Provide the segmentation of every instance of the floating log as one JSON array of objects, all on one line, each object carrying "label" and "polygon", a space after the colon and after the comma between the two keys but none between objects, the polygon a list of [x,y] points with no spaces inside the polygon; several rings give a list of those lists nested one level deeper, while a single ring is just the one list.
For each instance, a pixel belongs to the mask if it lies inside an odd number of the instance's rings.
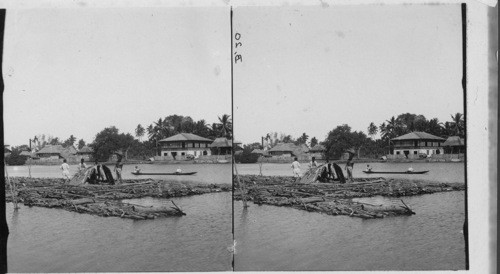
[{"label": "floating log", "polygon": [[400,179],[370,178],[355,179],[354,183],[345,183],[347,184],[314,182],[305,184],[296,183],[294,177],[273,176],[240,175],[240,184],[245,184],[245,188],[233,192],[234,199],[239,200],[243,194],[251,201],[257,204],[264,204],[278,206],[288,206],[293,208],[332,215],[344,215],[367,219],[416,214],[413,210],[401,200],[402,205],[373,205],[352,201],[353,198],[371,197],[376,196],[396,197],[420,195],[446,191],[460,191],[465,189],[464,183],[441,183],[429,181]]},{"label": "floating log", "polygon": [[[108,217],[112,216],[139,220],[152,219],[159,217],[187,215],[173,202],[173,207],[150,208],[121,202],[122,199],[132,199],[146,197],[180,197],[232,190],[230,184],[198,184],[146,179],[140,180],[125,180],[119,185],[72,185],[64,184],[64,180],[51,178],[37,178],[15,177],[12,181],[12,189],[17,186],[19,200],[27,206],[34,206],[64,209],[70,211]],[[6,195],[6,201],[12,200],[12,195]]]}]

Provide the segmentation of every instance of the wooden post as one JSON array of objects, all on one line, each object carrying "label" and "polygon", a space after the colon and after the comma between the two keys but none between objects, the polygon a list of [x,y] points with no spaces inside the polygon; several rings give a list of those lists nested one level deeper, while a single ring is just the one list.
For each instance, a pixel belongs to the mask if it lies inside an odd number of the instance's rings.
[{"label": "wooden post", "polygon": [[29,174],[30,179],[31,177],[31,157],[28,157],[28,162]]},{"label": "wooden post", "polygon": [[236,176],[240,191],[242,196],[243,206],[245,208],[249,207],[248,206],[246,199],[246,195],[245,190],[246,192],[246,187],[242,184],[239,178],[235,161],[233,156],[233,163]]},{"label": "wooden post", "polygon": [[18,208],[17,197],[15,183],[13,185],[12,182],[10,180],[8,173],[6,164],[4,163],[5,170],[7,181],[9,184],[11,192],[13,204],[14,204],[14,210],[17,210],[19,207]]},{"label": "wooden post", "polygon": [[263,176],[262,171],[262,164],[263,166],[262,160],[262,156],[259,156],[258,160],[259,166],[259,176]]}]

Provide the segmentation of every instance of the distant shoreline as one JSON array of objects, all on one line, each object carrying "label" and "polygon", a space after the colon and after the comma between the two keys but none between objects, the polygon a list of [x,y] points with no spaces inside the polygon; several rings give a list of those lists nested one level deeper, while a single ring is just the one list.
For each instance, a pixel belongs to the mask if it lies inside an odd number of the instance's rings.
[{"label": "distant shoreline", "polygon": [[[157,165],[170,165],[187,164],[191,164],[195,165],[198,164],[202,165],[211,164],[220,164],[222,165],[229,164],[232,162],[224,163],[209,161],[199,161],[195,160],[185,161],[138,161],[131,160],[121,162],[125,165],[137,165],[141,164],[142,165],[146,164]],[[30,166],[58,166],[62,164],[63,163],[42,163],[44,164],[36,163],[38,164],[33,164]],[[117,164],[116,163],[116,161],[108,162],[110,161],[106,162],[99,162],[99,164],[108,165],[108,166]],[[94,161],[88,161],[87,160],[86,165],[92,164],[93,166]],[[22,165],[6,165],[9,166],[28,166],[27,162],[26,164]],[[70,165],[75,165],[80,164],[75,162],[76,163],[67,163]]]}]

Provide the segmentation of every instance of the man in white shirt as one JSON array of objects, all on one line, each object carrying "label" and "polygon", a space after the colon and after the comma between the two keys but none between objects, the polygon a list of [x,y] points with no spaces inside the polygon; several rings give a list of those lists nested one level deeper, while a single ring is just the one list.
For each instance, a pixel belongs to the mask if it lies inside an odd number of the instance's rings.
[{"label": "man in white shirt", "polygon": [[291,165],[291,167],[293,171],[294,177],[299,177],[301,176],[300,163],[298,162],[298,158],[296,157],[295,156],[294,161]]},{"label": "man in white shirt", "polygon": [[315,159],[315,157],[312,157],[311,162],[309,164],[309,169],[317,168],[319,165]]},{"label": "man in white shirt", "polygon": [[68,181],[70,180],[70,176],[69,165],[68,166],[67,162],[65,158],[63,161],[63,164],[61,166],[62,174],[64,179]]}]

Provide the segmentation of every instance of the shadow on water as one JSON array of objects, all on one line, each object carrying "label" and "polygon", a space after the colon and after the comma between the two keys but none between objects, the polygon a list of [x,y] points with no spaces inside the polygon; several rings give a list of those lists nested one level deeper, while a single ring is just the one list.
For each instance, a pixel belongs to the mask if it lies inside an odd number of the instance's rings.
[{"label": "shadow on water", "polygon": [[[213,193],[196,196],[171,199],[186,212],[187,216],[139,221],[114,217],[102,217],[55,209],[21,206],[17,213],[13,213],[12,203],[7,204],[8,223],[10,230],[8,245],[8,256],[9,272],[87,272],[192,271],[231,271],[232,254],[226,248],[232,244],[231,217],[231,193]],[[141,205],[170,206],[170,200],[145,198],[123,201]]]},{"label": "shadow on water", "polygon": [[[235,214],[240,217],[235,220],[235,235],[239,248],[235,258],[235,271],[267,271],[306,270],[316,271],[329,270],[335,271],[346,270],[459,270],[465,268],[464,243],[462,229],[464,217],[463,206],[463,192],[451,192],[404,198],[405,203],[417,213],[417,215],[367,220],[342,216],[333,216],[283,207],[251,205],[250,209],[244,213],[241,203],[235,203]],[[397,203],[396,199],[387,199],[384,203]],[[386,198],[374,198],[379,200],[370,202],[377,203]]]}]

